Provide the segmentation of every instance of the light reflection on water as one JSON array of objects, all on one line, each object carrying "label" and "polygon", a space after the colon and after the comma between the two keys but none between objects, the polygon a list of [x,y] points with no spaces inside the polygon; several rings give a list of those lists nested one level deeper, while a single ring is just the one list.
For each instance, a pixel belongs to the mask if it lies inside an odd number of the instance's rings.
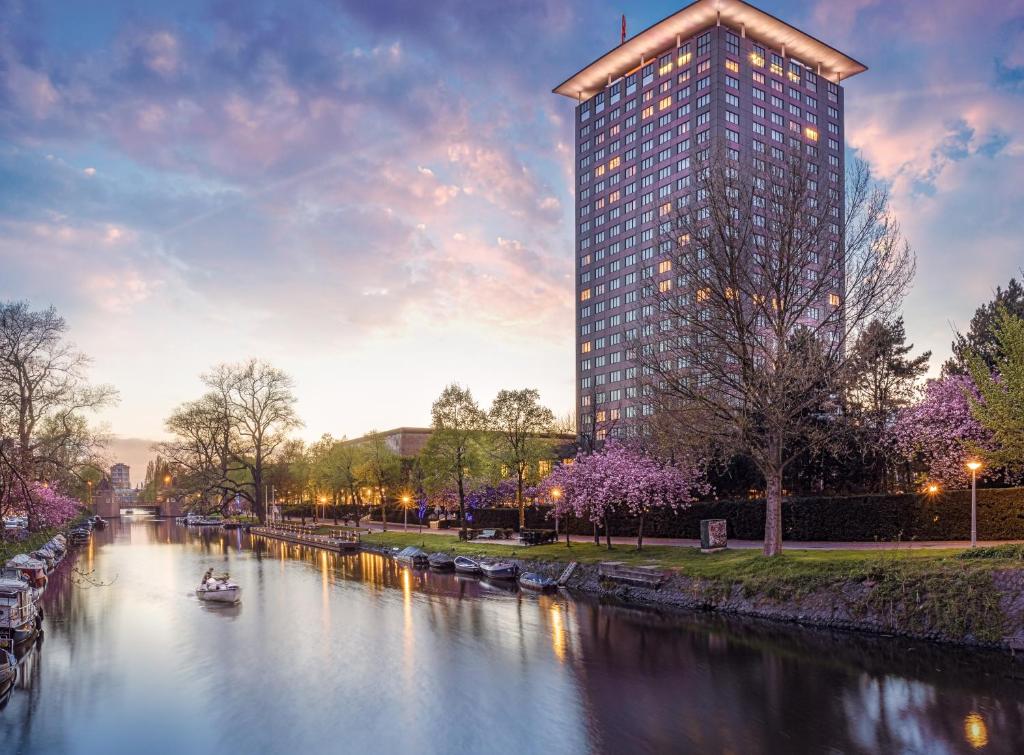
[{"label": "light reflection on water", "polygon": [[[46,593],[46,639],[23,659],[21,680],[0,716],[0,753],[385,752],[399,753],[582,752],[1021,752],[1024,741],[1024,669],[1011,661],[899,642],[792,629],[703,615],[658,615],[554,595],[535,595],[465,577],[409,569],[374,554],[340,556],[273,541],[251,541],[239,531],[186,530],[166,521],[116,521],[79,554],[79,567],[110,587],[74,583],[66,563]],[[229,572],[243,587],[243,603],[229,607],[202,605],[191,591],[208,567]]]}]

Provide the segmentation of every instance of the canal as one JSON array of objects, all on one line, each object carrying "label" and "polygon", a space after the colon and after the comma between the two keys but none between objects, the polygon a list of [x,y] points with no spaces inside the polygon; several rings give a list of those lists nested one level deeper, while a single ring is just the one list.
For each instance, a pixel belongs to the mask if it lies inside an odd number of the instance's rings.
[{"label": "canal", "polygon": [[[0,753],[446,753],[664,753],[668,752],[797,753],[1019,753],[1024,751],[1024,662],[916,644],[702,615],[667,615],[609,606],[564,595],[539,596],[452,575],[407,570],[376,554],[340,556],[219,530],[186,529],[168,521],[125,519],[93,535],[92,543],[63,564],[46,593],[45,638],[21,659],[21,679],[0,714]],[[214,609],[198,602],[191,590],[208,567],[227,571],[244,589],[241,605]]]}]

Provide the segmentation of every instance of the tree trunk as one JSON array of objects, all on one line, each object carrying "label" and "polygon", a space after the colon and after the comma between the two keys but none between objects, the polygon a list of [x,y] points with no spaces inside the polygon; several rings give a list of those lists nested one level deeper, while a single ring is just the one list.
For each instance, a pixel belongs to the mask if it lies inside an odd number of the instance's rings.
[{"label": "tree trunk", "polygon": [[523,497],[523,473],[521,468],[517,470],[517,504],[519,512],[519,528],[521,532],[525,527],[525,505]]},{"label": "tree trunk", "polygon": [[764,556],[775,556],[782,553],[782,471],[778,466],[766,475],[767,490],[766,503],[765,535],[763,552]]},{"label": "tree trunk", "polygon": [[643,538],[644,520],[644,514],[642,511],[639,518],[637,549],[638,551],[642,549]]},{"label": "tree trunk", "polygon": [[339,525],[339,501],[338,492],[336,489],[333,494],[333,517],[335,526]]},{"label": "tree trunk", "polygon": [[465,498],[462,474],[458,474],[457,482],[459,502],[461,538],[464,542],[467,538],[466,516],[465,507]]},{"label": "tree trunk", "polygon": [[593,532],[594,544],[599,547],[600,541],[598,530],[597,521],[592,522],[593,526]]},{"label": "tree trunk", "polygon": [[604,524],[605,534],[607,549],[611,551],[612,547],[609,523],[609,514],[606,509],[604,517]]},{"label": "tree trunk", "polygon": [[382,531],[387,532],[386,503],[384,487],[380,484],[378,488],[381,501],[382,523]]}]

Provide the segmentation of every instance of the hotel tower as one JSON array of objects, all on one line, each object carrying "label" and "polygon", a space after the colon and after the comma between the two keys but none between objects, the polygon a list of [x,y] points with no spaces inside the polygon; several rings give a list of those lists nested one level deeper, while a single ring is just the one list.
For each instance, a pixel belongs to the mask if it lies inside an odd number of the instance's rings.
[{"label": "hotel tower", "polygon": [[842,208],[844,177],[844,80],[866,70],[864,65],[793,26],[740,0],[699,0],[630,38],[615,47],[559,85],[553,92],[575,100],[575,155],[576,407],[580,434],[600,440],[607,434],[629,434],[644,407],[637,397],[637,365],[630,360],[628,346],[639,325],[642,281],[672,275],[658,248],[658,208],[674,203],[691,189],[691,161],[711,150],[726,150],[739,161],[785,160],[786,150],[798,149],[817,165],[816,172],[840,193],[838,204]]}]

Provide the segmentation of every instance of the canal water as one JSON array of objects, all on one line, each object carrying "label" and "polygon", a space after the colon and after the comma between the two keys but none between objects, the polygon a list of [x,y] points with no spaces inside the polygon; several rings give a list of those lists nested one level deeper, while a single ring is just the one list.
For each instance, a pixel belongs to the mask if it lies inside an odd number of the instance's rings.
[{"label": "canal water", "polygon": [[[857,635],[810,631],[704,615],[667,615],[608,606],[563,595],[537,596],[473,579],[409,570],[373,554],[340,556],[218,530],[186,529],[169,521],[123,520],[94,535],[91,544],[64,563],[46,594],[45,637],[21,659],[22,677],[0,714],[0,753],[446,753],[1019,753],[1024,752],[1024,662]],[[240,606],[216,608],[199,603],[192,591],[204,570],[227,570],[245,589]]]}]

